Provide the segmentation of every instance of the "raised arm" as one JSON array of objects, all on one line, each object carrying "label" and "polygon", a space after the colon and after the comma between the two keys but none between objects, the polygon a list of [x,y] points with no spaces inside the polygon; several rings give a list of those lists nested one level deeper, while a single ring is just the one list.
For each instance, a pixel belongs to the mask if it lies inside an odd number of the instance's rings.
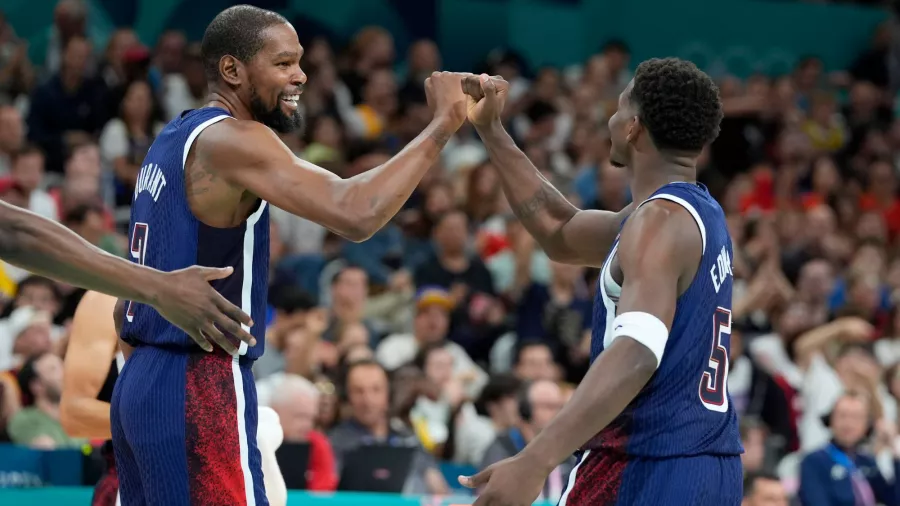
[{"label": "raised arm", "polygon": [[508,89],[508,83],[497,77],[490,78],[473,76],[465,79],[465,89],[468,96],[468,116],[485,145],[493,165],[497,167],[504,192],[515,214],[551,259],[559,262],[583,265],[601,266],[608,253],[624,219],[633,210],[631,205],[617,213],[593,210],[580,210],[572,204],[544,178],[523,152],[519,149],[501,124],[500,118]]},{"label": "raised arm", "polygon": [[209,127],[200,140],[192,167],[194,171],[214,171],[235,186],[246,189],[282,209],[320,224],[340,235],[357,242],[367,239],[388,222],[401,208],[424,175],[437,159],[443,147],[465,120],[465,97],[462,91],[462,74],[439,72],[426,80],[426,91],[435,116],[422,133],[386,163],[362,174],[344,179],[297,157],[267,128],[255,122],[224,121]]},{"label": "raised arm", "polygon": [[674,203],[653,200],[635,213],[620,241],[617,254],[624,278],[616,322],[617,333],[612,342],[592,365],[571,399],[549,425],[517,456],[495,465],[472,478],[461,480],[465,486],[476,487],[488,483],[484,493],[475,504],[523,504],[539,493],[531,488],[541,483],[553,469],[613,421],[639,393],[655,372],[661,359],[674,316],[680,281],[686,273],[695,271],[701,255],[701,238],[692,218]]},{"label": "raised arm", "polygon": [[60,421],[67,434],[72,437],[107,439],[111,437],[109,403],[96,399],[102,388],[107,376],[108,366],[115,358],[118,339],[113,319],[113,309],[117,301],[114,297],[89,290],[82,298],[74,315],[64,365],[64,379],[60,410]]},{"label": "raised arm", "polygon": [[213,349],[204,334],[227,349],[228,342],[218,328],[248,342],[255,342],[250,334],[241,328],[241,323],[251,324],[250,317],[225,299],[212,288],[208,281],[229,276],[232,268],[222,269],[196,267],[165,273],[139,265],[104,252],[90,244],[65,227],[25,210],[0,202],[0,258],[34,273],[83,288],[150,305],[156,308],[162,316],[184,330],[206,349]]}]

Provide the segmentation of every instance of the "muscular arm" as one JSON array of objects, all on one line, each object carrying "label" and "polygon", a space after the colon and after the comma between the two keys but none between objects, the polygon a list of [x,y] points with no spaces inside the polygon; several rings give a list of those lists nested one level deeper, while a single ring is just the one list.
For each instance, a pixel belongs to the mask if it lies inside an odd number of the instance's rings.
[{"label": "muscular arm", "polygon": [[[632,218],[620,241],[617,256],[625,277],[619,304],[619,314],[629,312],[644,312],[658,317],[670,330],[679,293],[679,280],[686,271],[696,269],[701,251],[701,236],[687,212],[676,210],[677,204],[656,201],[644,206]],[[616,418],[637,395],[650,379],[658,367],[657,355],[638,340],[623,336],[614,340],[593,364],[570,400],[551,423],[523,450],[539,465],[551,470]]]},{"label": "muscular arm", "polygon": [[[323,169],[294,156],[271,130],[255,122],[224,121],[208,128],[198,141],[196,158],[191,168],[194,180],[201,179],[195,174],[213,171],[235,186],[245,189],[286,211],[318,223],[346,238],[358,242],[369,238],[396,214],[437,158],[454,130],[443,121],[435,120],[417,137],[400,152],[383,165],[351,178],[343,179]],[[195,183],[196,189],[204,187]]]},{"label": "muscular arm", "polygon": [[159,286],[165,281],[158,271],[144,267],[106,253],[90,244],[65,227],[25,210],[0,202],[0,258],[7,262],[23,268],[30,272],[90,290],[94,290],[142,303],[155,305]]},{"label": "muscular arm", "polygon": [[81,300],[75,313],[70,334],[70,341],[65,358],[63,391],[60,407],[60,421],[67,434],[72,437],[95,438],[110,439],[110,404],[96,399],[106,379],[109,364],[114,360],[118,338],[114,327],[112,313],[116,298],[95,292],[87,292]]},{"label": "muscular arm", "polygon": [[620,223],[631,213],[632,205],[617,213],[593,210],[580,210],[573,205],[543,177],[527,157],[517,146],[499,122],[495,122],[490,125],[476,128],[489,153],[491,161],[497,168],[505,194],[515,214],[551,259],[559,262],[583,265],[601,266],[619,231]]}]

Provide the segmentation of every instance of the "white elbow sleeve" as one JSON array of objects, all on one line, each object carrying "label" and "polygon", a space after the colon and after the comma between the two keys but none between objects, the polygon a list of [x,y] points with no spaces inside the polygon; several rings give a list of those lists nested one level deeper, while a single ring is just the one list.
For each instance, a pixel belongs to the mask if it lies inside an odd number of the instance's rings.
[{"label": "white elbow sleeve", "polygon": [[653,352],[657,359],[657,368],[661,362],[669,335],[669,331],[665,324],[658,318],[651,314],[643,312],[627,312],[617,316],[614,321],[611,342],[621,336],[627,336],[641,343]]}]

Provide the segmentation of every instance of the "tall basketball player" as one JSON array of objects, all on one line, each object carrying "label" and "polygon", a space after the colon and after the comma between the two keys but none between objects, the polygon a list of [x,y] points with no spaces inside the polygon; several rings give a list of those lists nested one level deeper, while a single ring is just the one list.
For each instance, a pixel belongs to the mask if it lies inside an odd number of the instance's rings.
[{"label": "tall basketball player", "polygon": [[[219,292],[257,320],[264,319],[268,279],[268,205],[273,205],[320,224],[349,239],[359,241],[369,238],[398,211],[466,116],[461,74],[435,73],[424,84],[435,117],[425,130],[390,161],[361,175],[346,180],[294,156],[274,132],[288,132],[300,126],[299,100],[306,77],[299,64],[304,51],[293,28],[282,15],[242,4],[222,11],[208,26],[201,44],[210,93],[206,107],[183,112],[164,128],[145,157],[136,187],[131,216],[132,259],[166,271],[194,263],[214,267],[234,267],[235,276],[213,283]],[[116,383],[111,409],[112,434],[123,506],[266,505],[257,440],[257,399],[250,366],[263,352],[263,326],[251,329],[258,344],[237,343],[221,352],[204,353],[178,329],[168,324],[151,308],[138,303],[128,303],[121,338],[136,348]]]},{"label": "tall basketball player", "polygon": [[618,109],[608,122],[612,140],[611,161],[630,170],[635,209],[623,224],[624,216],[608,212],[577,210],[540,175],[505,132],[499,120],[508,84],[484,76],[466,80],[469,116],[487,147],[515,213],[554,260],[602,267],[594,307],[591,367],[571,399],[555,419],[519,455],[493,465],[472,478],[461,477],[462,484],[484,489],[475,506],[523,506],[534,502],[549,472],[573,452],[580,449],[580,461],[559,504],[566,506],[655,505],[736,506],[741,503],[742,475],[737,418],[726,394],[731,321],[732,245],[722,209],[702,185],[696,183],[696,161],[702,149],[716,138],[723,113],[717,87],[710,78],[691,63],[677,59],[651,59],[640,64],[631,83],[619,97]]},{"label": "tall basketball player", "polygon": [[[106,462],[106,468],[94,491],[91,506],[114,506],[119,504],[118,489],[118,476],[111,441],[109,404],[116,378],[132,349],[118,339],[117,328],[121,328],[121,321],[113,322],[113,311],[118,299],[101,293],[89,291],[81,298],[72,323],[64,366],[64,381],[60,412],[61,423],[69,436],[93,439],[107,439],[101,450]],[[286,489],[274,454],[284,438],[278,416],[271,408],[260,407],[260,448],[269,502],[274,506],[283,506],[286,502]]]}]

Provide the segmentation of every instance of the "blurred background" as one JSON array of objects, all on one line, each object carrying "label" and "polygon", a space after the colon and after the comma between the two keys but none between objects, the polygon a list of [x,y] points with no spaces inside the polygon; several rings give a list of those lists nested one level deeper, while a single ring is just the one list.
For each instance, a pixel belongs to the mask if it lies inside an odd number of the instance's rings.
[{"label": "blurred background", "polygon": [[[835,499],[810,499],[823,489],[838,498],[851,483],[818,457],[831,440],[873,459],[867,478],[882,504],[900,504],[880,492],[900,478],[897,400],[900,396],[900,201],[898,197],[900,52],[895,4],[882,2],[590,0],[332,0],[324,2],[266,0],[249,3],[283,13],[296,27],[306,52],[301,64],[309,78],[302,98],[307,127],[282,139],[299,156],[347,178],[386,162],[430,121],[422,81],[436,69],[501,74],[513,85],[503,122],[537,167],[579,207],[617,211],[630,202],[627,174],[608,163],[608,120],[637,63],[649,57],[676,56],[692,60],[719,82],[725,110],[721,135],[702,155],[699,176],[725,209],[734,242],[735,292],[729,392],[741,419],[747,504],[849,504]],[[273,209],[267,351],[254,367],[260,401],[279,413],[286,438],[277,456],[295,504],[442,504],[461,499],[455,478],[513,454],[560,410],[587,369],[596,270],[551,263],[511,213],[475,131],[466,126],[455,136],[396,219],[365,243],[352,244],[307,221]],[[203,105],[206,91],[198,44],[207,23],[231,2],[220,0],[5,0],[0,7],[0,199],[63,223],[95,245],[117,255],[126,255],[129,204],[142,158],[163,124],[182,111]],[[83,292],[0,264],[0,502],[7,504],[88,504],[103,465],[98,442],[68,437],[58,421],[68,324]],[[564,463],[549,479],[541,500],[557,503],[572,463]],[[353,492],[394,492],[375,498]]]}]

